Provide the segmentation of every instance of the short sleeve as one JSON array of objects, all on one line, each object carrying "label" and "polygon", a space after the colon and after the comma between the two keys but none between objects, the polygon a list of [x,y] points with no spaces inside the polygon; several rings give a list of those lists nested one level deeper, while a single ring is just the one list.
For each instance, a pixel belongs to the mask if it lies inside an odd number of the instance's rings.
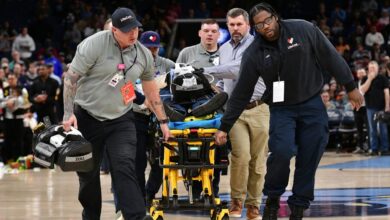
[{"label": "short sleeve", "polygon": [[152,55],[148,49],[146,52],[145,50],[145,55],[146,63],[145,68],[143,72],[140,76],[140,79],[146,81],[150,81],[154,79],[155,68],[154,67],[154,60]]},{"label": "short sleeve", "polygon": [[98,57],[101,52],[99,51],[98,50],[99,46],[95,44],[95,38],[87,38],[78,45],[77,48],[75,55],[71,63],[70,68],[72,71],[77,73],[81,76],[85,76],[85,75],[91,67],[95,64]]}]

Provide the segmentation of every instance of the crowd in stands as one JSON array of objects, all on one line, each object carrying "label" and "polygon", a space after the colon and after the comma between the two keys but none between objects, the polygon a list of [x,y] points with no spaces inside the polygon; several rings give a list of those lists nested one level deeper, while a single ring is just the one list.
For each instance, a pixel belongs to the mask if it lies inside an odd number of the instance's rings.
[{"label": "crowd in stands", "polygon": [[[53,123],[61,122],[62,116],[62,84],[61,80],[62,72],[66,70],[66,64],[70,62],[78,44],[85,38],[103,29],[105,22],[113,11],[119,6],[132,8],[137,14],[143,25],[142,29],[146,31],[151,30],[158,32],[161,36],[162,56],[169,41],[176,18],[224,18],[228,10],[235,7],[240,7],[247,9],[257,2],[251,1],[244,3],[233,0],[215,0],[193,1],[167,0],[159,1],[153,0],[135,1],[113,0],[90,1],[74,0],[67,1],[59,0],[42,0],[12,1],[2,1],[0,25],[0,53],[1,63],[0,75],[1,125],[4,141],[1,160],[14,160],[19,156],[31,152],[31,127],[37,122],[41,121],[44,116],[48,116]],[[386,67],[390,61],[390,0],[339,1],[335,0],[313,1],[295,1],[286,2],[280,1],[271,1],[282,13],[282,18],[300,18],[308,20],[316,24],[335,46],[337,50],[350,66],[354,74],[358,68],[366,68],[368,63],[373,60],[379,63],[380,73],[390,79],[390,73]],[[350,108],[344,88],[336,84],[335,80],[326,76],[326,81],[324,87],[329,97],[328,106],[332,108]],[[187,46],[185,38],[181,37],[176,41],[172,59],[176,59],[175,55],[183,48]],[[6,120],[18,120],[19,125],[15,126]],[[15,146],[16,151],[8,149],[4,145]],[[9,132],[10,128],[17,133]],[[14,86],[14,76],[17,82]]]}]

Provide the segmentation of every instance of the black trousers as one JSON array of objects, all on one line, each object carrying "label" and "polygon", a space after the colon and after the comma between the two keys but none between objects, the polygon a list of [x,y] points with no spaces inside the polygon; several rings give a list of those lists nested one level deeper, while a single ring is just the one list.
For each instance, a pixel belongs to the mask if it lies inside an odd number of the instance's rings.
[{"label": "black trousers", "polygon": [[88,172],[78,172],[79,182],[80,186],[79,193],[79,200],[83,207],[82,219],[87,220],[95,220],[100,219],[102,203],[100,179],[100,165],[105,147],[107,152],[113,184],[118,200],[118,209],[121,210],[123,216],[126,220],[131,219],[142,219],[145,215],[145,206],[140,187],[139,188],[135,170],[136,144],[136,132],[134,124],[134,117],[131,111],[116,119],[103,121],[95,120],[88,112],[77,106],[75,112],[78,122],[79,129],[85,138],[92,143],[93,149],[94,167],[92,171]]},{"label": "black trousers", "polygon": [[[54,106],[50,109],[44,109],[37,111],[38,121],[39,122],[44,122],[43,118],[45,117],[49,117],[51,124],[56,124],[58,123],[58,119],[56,114],[54,110]],[[62,119],[61,120],[62,122]]]},{"label": "black trousers", "polygon": [[364,147],[364,142],[366,141],[366,137],[367,135],[364,131],[364,127],[368,128],[368,123],[367,118],[366,107],[361,107],[358,111],[354,110],[354,114],[355,122],[357,129],[358,132],[357,147],[362,148],[360,149],[365,150]]}]

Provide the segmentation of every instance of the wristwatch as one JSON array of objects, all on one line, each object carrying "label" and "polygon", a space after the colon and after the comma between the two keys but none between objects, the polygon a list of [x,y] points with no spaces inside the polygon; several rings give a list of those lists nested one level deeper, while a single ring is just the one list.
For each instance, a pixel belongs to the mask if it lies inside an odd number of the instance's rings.
[{"label": "wristwatch", "polygon": [[166,119],[158,120],[159,124],[165,124],[169,123],[169,119],[167,117]]}]

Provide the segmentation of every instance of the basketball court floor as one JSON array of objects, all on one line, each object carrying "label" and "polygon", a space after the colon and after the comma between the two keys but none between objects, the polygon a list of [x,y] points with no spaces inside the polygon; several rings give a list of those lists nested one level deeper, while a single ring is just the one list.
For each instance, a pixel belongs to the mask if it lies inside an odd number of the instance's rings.
[{"label": "basketball court floor", "polygon": [[[316,183],[315,200],[310,208],[305,213],[305,220],[321,220],[325,219],[338,220],[390,220],[390,156],[374,157],[369,157],[344,153],[327,152],[323,157],[316,176]],[[15,173],[0,173],[0,220],[13,220],[32,219],[42,220],[61,219],[66,220],[81,219],[81,207],[77,201],[78,181],[75,173],[65,173],[60,170],[37,169],[22,171]],[[113,197],[110,191],[110,175],[101,175],[102,184],[103,206],[101,219],[115,220]],[[181,220],[209,219],[208,213],[199,211],[164,212],[164,219]],[[288,219],[288,208],[285,201],[290,193],[292,179],[290,178],[289,188],[282,198],[282,203],[278,219]],[[221,185],[221,196],[222,200],[230,201],[229,192],[229,176],[222,176]],[[182,187],[182,196],[186,196]],[[241,218],[245,220],[245,212]]]}]

